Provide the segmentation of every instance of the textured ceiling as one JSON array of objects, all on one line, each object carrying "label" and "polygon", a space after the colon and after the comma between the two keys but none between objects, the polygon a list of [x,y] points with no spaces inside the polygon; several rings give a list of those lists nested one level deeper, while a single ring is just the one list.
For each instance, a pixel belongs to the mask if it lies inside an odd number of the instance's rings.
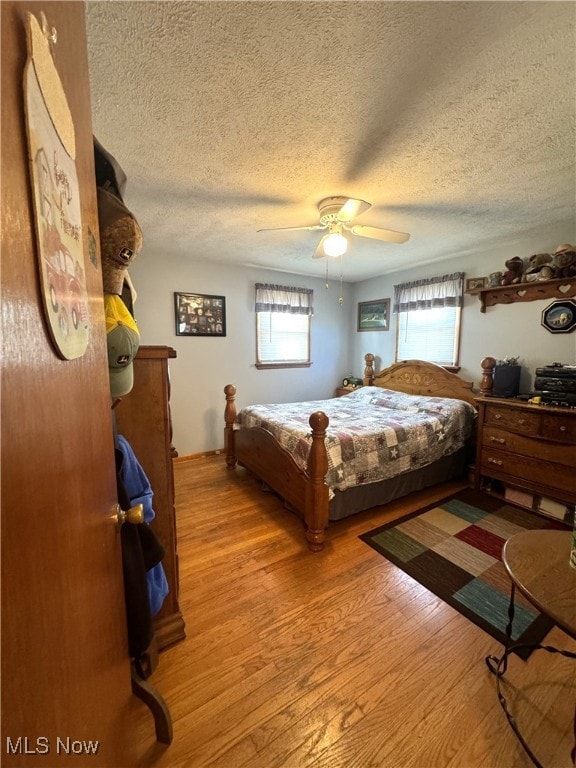
[{"label": "textured ceiling", "polygon": [[86,7],[94,134],[118,160],[129,178],[125,198],[143,228],[145,253],[168,259],[175,254],[216,262],[257,265],[295,273],[324,276],[324,261],[311,258],[323,232],[256,232],[260,228],[318,224],[317,203],[326,196],[339,195],[364,199],[373,205],[356,223],[412,233],[410,241],[400,246],[353,236],[342,266],[345,280],[352,281],[484,249],[551,225],[575,224],[575,27],[575,2],[227,2],[91,2]]}]

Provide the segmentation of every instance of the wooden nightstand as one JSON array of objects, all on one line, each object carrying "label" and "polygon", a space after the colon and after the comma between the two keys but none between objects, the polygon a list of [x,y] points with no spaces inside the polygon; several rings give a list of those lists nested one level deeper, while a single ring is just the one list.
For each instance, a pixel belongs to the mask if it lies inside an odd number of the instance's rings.
[{"label": "wooden nightstand", "polygon": [[475,484],[480,489],[483,477],[495,478],[508,485],[563,502],[576,503],[576,410],[554,406],[530,404],[523,401],[490,397],[477,397],[476,401],[479,407]]},{"label": "wooden nightstand", "polygon": [[353,388],[351,387],[338,387],[336,390],[336,396],[339,397],[348,394],[361,388],[362,387],[358,386]]}]

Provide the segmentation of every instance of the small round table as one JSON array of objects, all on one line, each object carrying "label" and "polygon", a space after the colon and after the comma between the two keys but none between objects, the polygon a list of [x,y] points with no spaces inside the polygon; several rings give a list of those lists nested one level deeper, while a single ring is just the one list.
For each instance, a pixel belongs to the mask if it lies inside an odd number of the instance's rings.
[{"label": "small round table", "polygon": [[514,535],[504,545],[502,556],[503,563],[512,582],[539,611],[550,617],[564,632],[576,640],[576,569],[571,567],[569,563],[572,534],[570,531],[544,530],[531,530]]},{"label": "small round table", "polygon": [[[576,659],[576,653],[539,644],[523,645],[513,644],[511,640],[514,611],[514,599],[516,587],[542,613],[548,616],[569,636],[576,639],[576,569],[569,565],[572,536],[571,531],[545,530],[530,530],[512,536],[503,546],[502,561],[512,583],[504,654],[499,658],[492,656],[486,658],[487,666],[496,677],[498,698],[510,725],[534,765],[542,767],[522,736],[500,689],[500,680],[506,671],[508,655],[519,647],[539,649]],[[576,741],[576,710],[574,725]]]}]

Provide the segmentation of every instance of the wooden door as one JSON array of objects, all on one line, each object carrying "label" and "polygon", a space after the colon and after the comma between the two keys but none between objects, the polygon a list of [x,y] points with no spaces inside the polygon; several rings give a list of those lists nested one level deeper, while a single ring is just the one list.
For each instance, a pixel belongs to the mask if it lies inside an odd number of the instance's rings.
[{"label": "wooden door", "polygon": [[131,694],[119,537],[113,519],[116,501],[112,424],[108,383],[101,269],[85,257],[90,337],[86,354],[75,360],[61,360],[52,343],[42,308],[28,161],[23,92],[23,72],[26,60],[25,14],[44,11],[58,35],[53,54],[75,124],[84,248],[88,248],[89,231],[98,236],[89,91],[83,2],[26,3],[2,1],[2,122],[1,126],[2,244],[1,284],[2,292],[2,466],[2,737],[0,762],[4,766],[82,765],[116,767],[133,764],[123,746],[130,736],[130,713],[136,701]]}]

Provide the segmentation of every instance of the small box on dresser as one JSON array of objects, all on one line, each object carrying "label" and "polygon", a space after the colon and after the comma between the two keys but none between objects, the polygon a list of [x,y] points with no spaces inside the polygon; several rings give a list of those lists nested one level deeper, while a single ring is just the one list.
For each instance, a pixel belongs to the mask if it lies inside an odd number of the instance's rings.
[{"label": "small box on dresser", "polygon": [[501,398],[479,396],[476,400],[479,411],[478,419],[475,485],[479,489],[486,478],[500,480],[504,485],[517,488],[570,504],[576,503],[576,410]]}]

